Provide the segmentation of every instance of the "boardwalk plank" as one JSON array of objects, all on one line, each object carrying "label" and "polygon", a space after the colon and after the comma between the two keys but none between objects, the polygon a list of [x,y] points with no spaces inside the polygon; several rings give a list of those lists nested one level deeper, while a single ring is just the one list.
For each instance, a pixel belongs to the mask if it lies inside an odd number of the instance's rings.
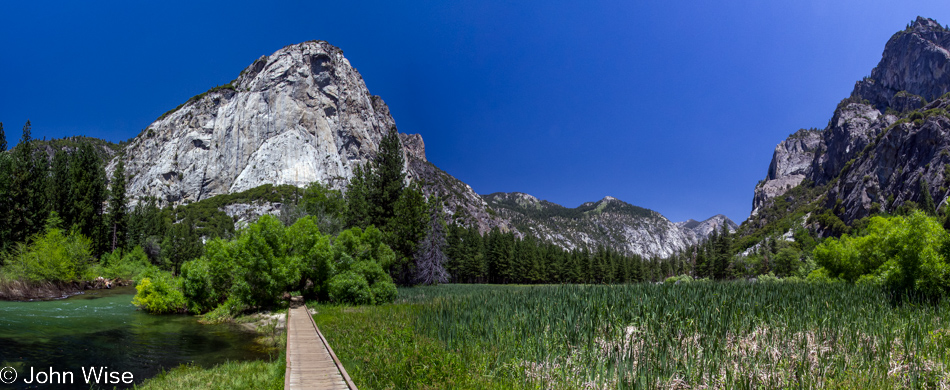
[{"label": "boardwalk plank", "polygon": [[291,308],[288,313],[287,328],[287,366],[285,376],[285,389],[348,390],[356,390],[356,386],[352,382],[345,370],[320,332],[305,306],[300,305]]}]

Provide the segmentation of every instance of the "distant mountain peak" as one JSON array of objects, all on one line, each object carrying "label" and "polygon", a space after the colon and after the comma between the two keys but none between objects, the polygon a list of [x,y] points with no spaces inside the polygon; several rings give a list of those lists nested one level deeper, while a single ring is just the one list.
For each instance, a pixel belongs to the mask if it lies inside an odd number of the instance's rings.
[{"label": "distant mountain peak", "polygon": [[693,219],[689,219],[685,221],[675,223],[679,228],[691,230],[698,236],[704,238],[709,236],[714,231],[720,231],[723,224],[727,225],[730,232],[734,232],[739,227],[736,223],[721,213],[700,222]]},{"label": "distant mountain peak", "polygon": [[946,31],[946,28],[938,23],[936,20],[919,16],[917,16],[916,20],[910,25],[910,29],[914,32],[923,33],[927,33],[936,31],[941,32]]},{"label": "distant mountain peak", "polygon": [[696,229],[682,227],[670,221],[658,212],[632,205],[609,195],[596,202],[586,202],[575,208],[569,208],[547,201],[540,201],[528,194],[514,192],[510,193],[495,193],[482,196],[487,204],[520,232],[530,234],[542,240],[569,250],[580,248],[594,249],[601,246],[611,248],[621,253],[663,257],[671,255],[705,239],[713,230],[725,223],[729,224],[731,230],[735,230],[736,224],[720,214],[700,223],[694,221]]}]

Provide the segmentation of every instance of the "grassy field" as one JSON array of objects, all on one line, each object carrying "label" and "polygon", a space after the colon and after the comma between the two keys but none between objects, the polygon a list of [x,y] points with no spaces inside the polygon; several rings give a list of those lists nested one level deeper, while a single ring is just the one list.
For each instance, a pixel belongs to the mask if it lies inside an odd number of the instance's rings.
[{"label": "grassy field", "polygon": [[367,389],[506,388],[855,388],[950,388],[950,302],[933,305],[895,304],[879,290],[846,284],[821,285],[799,284],[696,283],[683,285],[555,286],[487,286],[451,285],[400,290],[396,304],[373,307],[318,306],[317,322],[358,387]]}]

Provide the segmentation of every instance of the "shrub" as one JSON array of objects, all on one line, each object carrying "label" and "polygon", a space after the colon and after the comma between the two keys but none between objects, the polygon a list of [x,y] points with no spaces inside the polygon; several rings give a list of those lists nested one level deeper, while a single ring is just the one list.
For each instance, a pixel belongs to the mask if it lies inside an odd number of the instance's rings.
[{"label": "shrub", "polygon": [[268,306],[276,304],[283,292],[287,291],[301,279],[300,258],[287,256],[284,227],[275,216],[264,215],[255,223],[248,226],[240,235],[234,245],[234,279],[232,292],[237,299],[248,306]]},{"label": "shrub", "polygon": [[213,310],[203,315],[199,321],[200,322],[206,324],[217,324],[227,322],[234,318],[238,314],[240,313],[243,307],[236,299],[231,299],[229,298]]},{"label": "shrub", "polygon": [[136,286],[137,293],[133,299],[132,303],[146,311],[155,314],[182,313],[186,311],[186,301],[184,296],[181,291],[177,281],[169,272],[159,270],[153,267],[143,273]]},{"label": "shrub", "polygon": [[832,277],[829,273],[827,269],[823,268],[819,268],[807,274],[806,281],[810,283],[838,283],[843,281],[838,278]]},{"label": "shrub", "polygon": [[186,262],[182,265],[180,276],[182,293],[187,300],[189,311],[193,313],[202,313],[212,309],[219,303],[216,292],[212,281],[209,262],[203,257],[198,259]]},{"label": "shrub", "polygon": [[85,272],[93,259],[91,255],[91,240],[74,231],[66,235],[62,229],[54,227],[48,227],[44,234],[33,236],[28,244],[21,243],[17,245],[14,253],[6,262],[7,273],[14,278],[33,282],[48,281],[75,281],[85,276]]},{"label": "shrub", "polygon": [[87,272],[88,276],[84,279],[92,279],[99,276],[111,279],[133,280],[138,278],[138,275],[145,271],[151,266],[147,256],[141,247],[137,246],[125,254],[119,249],[111,253],[104,254],[100,260],[100,265],[94,267]]},{"label": "shrub", "polygon": [[329,295],[331,300],[336,303],[346,303],[359,305],[364,304],[374,304],[373,295],[368,283],[364,277],[353,271],[345,271],[331,278],[329,282]]},{"label": "shrub", "polygon": [[779,283],[783,281],[781,278],[777,277],[774,273],[770,272],[769,273],[757,276],[757,281],[763,283]]},{"label": "shrub", "polygon": [[689,283],[695,280],[690,276],[685,274],[682,275],[667,277],[664,282],[666,284],[672,284]]},{"label": "shrub", "polygon": [[[375,304],[391,303],[395,301],[398,293],[396,286],[391,280],[381,280],[371,285],[370,289],[372,293]],[[386,279],[389,279],[388,274]]]},{"label": "shrub", "polygon": [[830,239],[817,247],[814,253],[817,261],[827,275],[836,276],[848,281],[881,285],[895,292],[916,294],[931,297],[945,296],[950,290],[950,267],[947,263],[947,252],[950,248],[950,237],[937,220],[920,211],[915,211],[905,217],[897,216],[888,218],[874,217],[870,219],[866,235],[853,237],[843,236],[839,239]]}]

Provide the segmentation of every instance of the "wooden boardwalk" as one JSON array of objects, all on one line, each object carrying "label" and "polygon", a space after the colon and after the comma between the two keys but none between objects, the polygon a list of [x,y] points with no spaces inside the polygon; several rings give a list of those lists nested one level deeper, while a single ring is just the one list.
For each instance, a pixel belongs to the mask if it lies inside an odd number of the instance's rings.
[{"label": "wooden boardwalk", "polygon": [[356,390],[356,386],[352,382],[342,365],[317,327],[305,305],[299,304],[288,310],[287,331],[287,343],[285,385],[285,389],[348,390]]}]

